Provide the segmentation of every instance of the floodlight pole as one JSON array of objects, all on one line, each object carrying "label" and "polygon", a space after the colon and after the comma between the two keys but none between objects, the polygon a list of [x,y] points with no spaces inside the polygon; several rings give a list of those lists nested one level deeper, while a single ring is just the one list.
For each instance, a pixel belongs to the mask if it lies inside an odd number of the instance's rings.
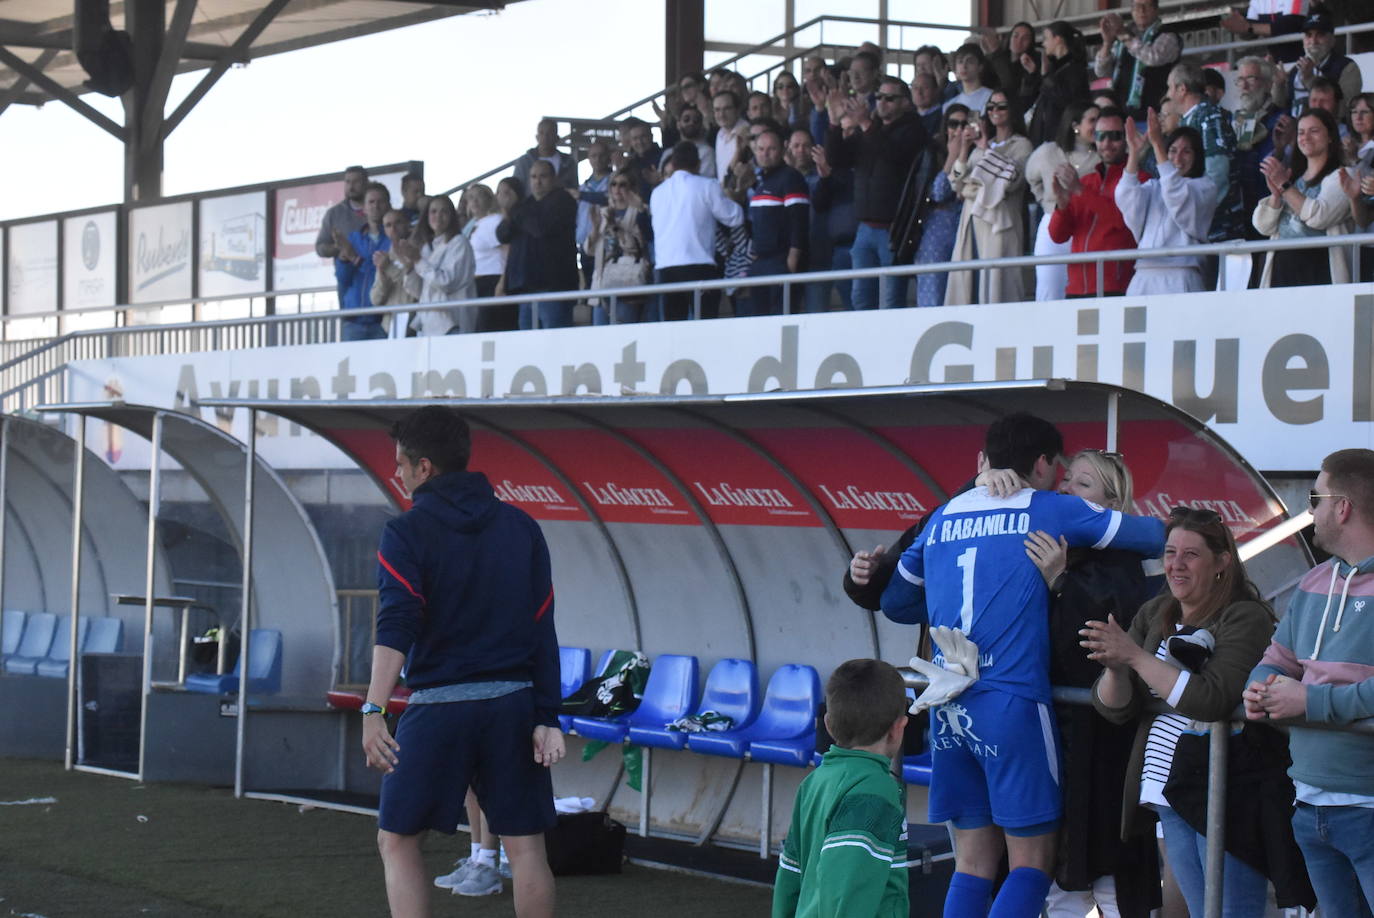
[{"label": "floodlight pole", "polygon": [[10,422],[8,415],[0,416],[0,635],[4,634],[5,600],[4,567],[3,560],[5,556],[5,539],[7,515],[7,493]]}]

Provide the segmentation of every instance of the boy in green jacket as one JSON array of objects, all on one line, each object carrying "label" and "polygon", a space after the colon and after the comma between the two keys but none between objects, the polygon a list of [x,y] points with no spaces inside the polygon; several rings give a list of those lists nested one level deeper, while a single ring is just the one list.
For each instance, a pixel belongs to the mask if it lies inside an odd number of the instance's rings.
[{"label": "boy in green jacket", "polygon": [[779,862],[772,907],[773,918],[866,918],[905,918],[909,914],[904,786],[891,774],[892,758],[899,753],[907,720],[907,700],[902,679],[894,667],[876,659],[859,659],[847,661],[835,670],[827,683],[825,726],[835,741],[820,765],[800,786],[789,830]]}]

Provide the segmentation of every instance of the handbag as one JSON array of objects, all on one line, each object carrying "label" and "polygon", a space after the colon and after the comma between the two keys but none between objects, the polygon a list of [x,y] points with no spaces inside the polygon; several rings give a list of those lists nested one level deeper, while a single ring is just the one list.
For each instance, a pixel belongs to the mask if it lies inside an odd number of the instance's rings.
[{"label": "handbag", "polygon": [[622,255],[611,261],[605,262],[600,275],[593,285],[594,289],[637,286],[646,285],[650,280],[650,265],[645,259],[627,255]]}]

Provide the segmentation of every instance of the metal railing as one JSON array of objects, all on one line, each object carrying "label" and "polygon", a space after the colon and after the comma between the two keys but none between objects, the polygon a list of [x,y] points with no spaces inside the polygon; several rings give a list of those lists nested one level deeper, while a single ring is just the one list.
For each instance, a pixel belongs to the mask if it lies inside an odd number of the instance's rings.
[{"label": "metal railing", "polygon": [[[1226,820],[1228,744],[1233,725],[1248,723],[1242,708],[1237,708],[1230,720],[1209,723],[1208,789],[1207,793],[1205,887],[1205,918],[1222,918]],[[1262,722],[1284,731],[1289,727],[1374,735],[1374,720],[1359,721],[1346,725],[1319,723],[1297,719]],[[1092,689],[1056,686],[1052,688],[1053,702],[1060,704],[1093,707]],[[929,684],[925,677],[906,667],[899,667],[905,685],[920,694]],[[1141,716],[1177,712],[1161,701],[1154,698],[1143,705]]]},{"label": "metal railing", "polygon": [[[611,323],[616,321],[619,300],[683,293],[693,296],[692,317],[701,318],[702,295],[710,290],[733,294],[756,287],[782,286],[783,314],[794,314],[800,300],[798,288],[810,284],[886,278],[906,279],[926,274],[967,271],[980,272],[980,289],[992,270],[1062,264],[1095,264],[1098,290],[1103,288],[1104,263],[1111,261],[1139,261],[1154,258],[1241,255],[1264,252],[1349,247],[1352,278],[1358,278],[1362,246],[1374,245],[1374,233],[1278,240],[1237,241],[1195,246],[1008,257],[964,262],[947,262],[639,286],[607,289],[547,292],[432,303],[160,325],[144,325],[76,331],[42,343],[22,355],[0,363],[0,411],[21,413],[38,404],[66,402],[64,368],[72,360],[95,359],[331,343],[341,341],[341,321],[364,316],[580,300],[592,295],[605,300]],[[538,327],[538,308],[530,309],[532,321]]]}]

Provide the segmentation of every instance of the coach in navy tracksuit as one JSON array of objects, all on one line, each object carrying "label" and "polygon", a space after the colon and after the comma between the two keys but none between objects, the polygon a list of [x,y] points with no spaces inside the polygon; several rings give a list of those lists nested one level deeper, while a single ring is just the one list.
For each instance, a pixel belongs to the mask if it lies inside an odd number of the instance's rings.
[{"label": "coach in navy tracksuit", "polygon": [[[775,128],[769,127],[758,133],[752,142],[756,165],[753,184],[749,191],[749,219],[751,223],[751,245],[754,258],[748,269],[747,276],[753,277],[795,273],[804,269],[809,241],[809,222],[810,200],[806,181],[799,171],[783,163],[783,140]],[[742,296],[736,310],[737,315],[766,315],[782,313],[783,295],[781,286],[748,288],[748,296]],[[793,287],[791,294],[791,308],[795,311],[804,311],[804,294],[801,287]]]},{"label": "coach in navy tracksuit", "polygon": [[[430,883],[418,843],[427,828],[453,834],[463,812],[466,790],[473,786],[492,832],[503,837],[512,866],[517,913],[552,916],[554,889],[543,846],[543,832],[556,823],[548,767],[564,755],[564,742],[558,727],[559,661],[548,550],[537,523],[521,510],[498,500],[484,474],[466,471],[471,441],[466,421],[450,408],[430,405],[412,413],[393,427],[398,475],[414,499],[412,508],[386,524],[378,553],[380,602],[370,685],[363,711],[363,746],[369,765],[384,771],[379,810],[379,840],[392,914],[425,912]],[[386,730],[384,710],[404,664],[412,695],[393,739]]]}]

